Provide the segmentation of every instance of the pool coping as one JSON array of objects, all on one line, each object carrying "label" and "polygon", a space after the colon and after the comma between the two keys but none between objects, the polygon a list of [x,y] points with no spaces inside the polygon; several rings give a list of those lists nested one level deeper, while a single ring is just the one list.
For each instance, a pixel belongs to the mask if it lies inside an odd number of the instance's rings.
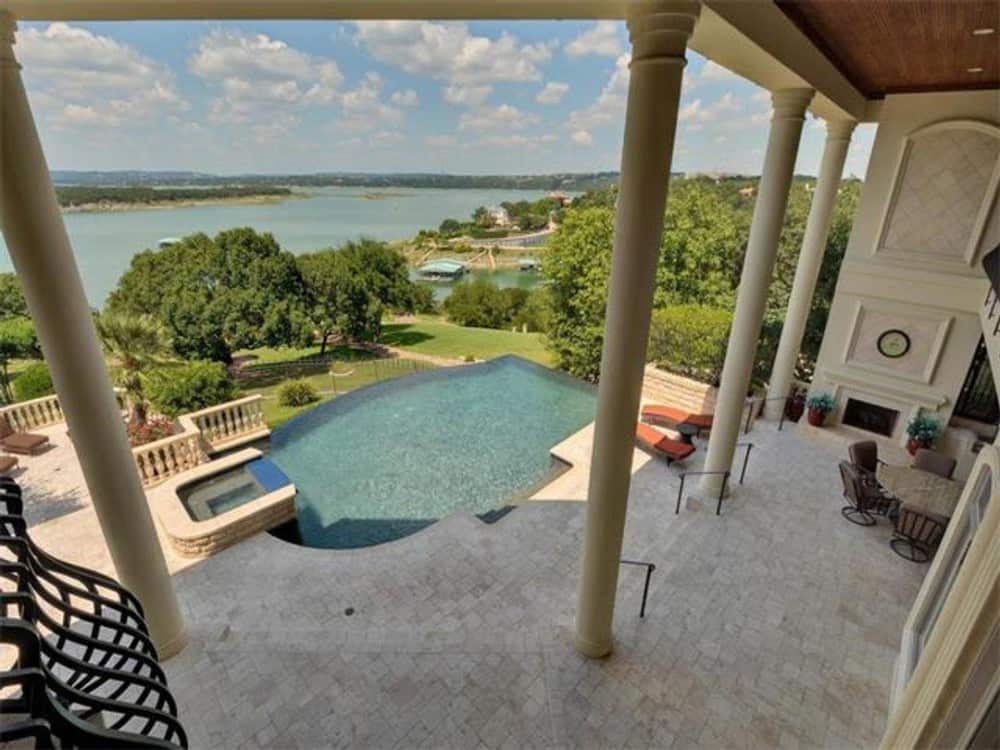
[{"label": "pool coping", "polygon": [[208,520],[196,521],[191,518],[179,494],[181,488],[193,482],[210,477],[262,457],[264,453],[254,448],[246,448],[211,461],[171,478],[147,493],[149,503],[172,546],[181,555],[187,557],[201,557],[213,554],[252,535],[265,531],[295,518],[295,484],[289,484]]}]

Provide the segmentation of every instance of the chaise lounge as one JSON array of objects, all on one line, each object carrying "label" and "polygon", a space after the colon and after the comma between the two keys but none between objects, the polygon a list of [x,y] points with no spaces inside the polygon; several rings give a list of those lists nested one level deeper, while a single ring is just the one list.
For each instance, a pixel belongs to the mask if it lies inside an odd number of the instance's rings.
[{"label": "chaise lounge", "polygon": [[0,455],[0,476],[7,476],[18,464],[18,457],[7,455]]},{"label": "chaise lounge", "polygon": [[26,455],[32,455],[44,449],[49,443],[48,436],[32,433],[16,432],[5,415],[0,415],[0,447],[10,453]]},{"label": "chaise lounge", "polygon": [[641,419],[648,422],[665,424],[669,426],[685,424],[696,428],[700,431],[711,430],[713,419],[713,414],[701,414],[691,413],[679,408],[664,405],[652,404],[643,407],[641,411]]},{"label": "chaise lounge", "polygon": [[640,422],[636,427],[636,440],[639,445],[653,454],[665,459],[669,466],[673,461],[682,460],[691,455],[695,450],[694,445],[675,440],[647,425]]}]

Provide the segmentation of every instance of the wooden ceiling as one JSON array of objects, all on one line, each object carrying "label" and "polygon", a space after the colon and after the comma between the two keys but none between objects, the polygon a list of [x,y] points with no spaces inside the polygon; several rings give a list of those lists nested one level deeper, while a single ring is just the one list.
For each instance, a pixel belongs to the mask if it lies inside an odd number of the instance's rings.
[{"label": "wooden ceiling", "polygon": [[[881,98],[887,94],[989,88],[1000,87],[1000,0],[774,0],[780,8],[867,98]],[[994,29],[992,34],[974,34],[974,29]],[[982,72],[969,72],[969,68],[981,68]]]}]

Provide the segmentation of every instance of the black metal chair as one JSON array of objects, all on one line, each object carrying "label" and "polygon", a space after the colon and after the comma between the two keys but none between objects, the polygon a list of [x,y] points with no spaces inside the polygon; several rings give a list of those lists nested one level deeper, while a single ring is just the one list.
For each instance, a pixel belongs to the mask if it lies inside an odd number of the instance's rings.
[{"label": "black metal chair", "polygon": [[900,556],[913,562],[924,563],[931,559],[945,532],[949,519],[918,507],[904,504],[900,509],[890,546]]},{"label": "black metal chair", "polygon": [[848,520],[858,525],[869,526],[876,524],[876,515],[888,515],[896,505],[895,499],[885,493],[877,484],[873,485],[865,479],[865,475],[850,462],[841,461],[838,465],[843,485],[843,494],[849,503],[841,509],[842,515]]},{"label": "black metal chair", "polygon": [[0,480],[0,642],[17,650],[16,668],[0,673],[0,688],[19,688],[19,692],[0,701],[0,743],[33,737],[38,747],[187,748],[187,736],[177,718],[177,708],[148,632],[140,602],[127,590],[111,578],[45,554],[32,540],[23,517],[20,487],[10,480]]}]

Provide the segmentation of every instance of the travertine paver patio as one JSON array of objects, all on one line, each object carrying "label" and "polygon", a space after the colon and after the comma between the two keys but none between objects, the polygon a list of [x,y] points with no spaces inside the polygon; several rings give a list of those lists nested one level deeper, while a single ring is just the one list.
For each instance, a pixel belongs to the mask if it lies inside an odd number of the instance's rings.
[{"label": "travertine paver patio", "polygon": [[[906,562],[890,552],[888,524],[863,529],[843,521],[835,452],[790,430],[778,434],[765,424],[750,435],[756,444],[747,483],[716,518],[713,506],[695,503],[673,516],[678,471],[658,461],[637,462],[624,548],[628,557],[656,562],[647,617],[637,618],[643,571],[624,567],[616,617],[617,650],[609,659],[591,662],[575,654],[571,642],[584,506],[577,502],[526,503],[491,527],[466,514],[454,515],[409,538],[366,550],[329,551],[298,548],[263,534],[174,575],[192,643],[166,667],[194,747],[706,747],[874,747],[881,735],[900,628],[926,568]],[[87,508],[53,523],[93,512]]]}]

